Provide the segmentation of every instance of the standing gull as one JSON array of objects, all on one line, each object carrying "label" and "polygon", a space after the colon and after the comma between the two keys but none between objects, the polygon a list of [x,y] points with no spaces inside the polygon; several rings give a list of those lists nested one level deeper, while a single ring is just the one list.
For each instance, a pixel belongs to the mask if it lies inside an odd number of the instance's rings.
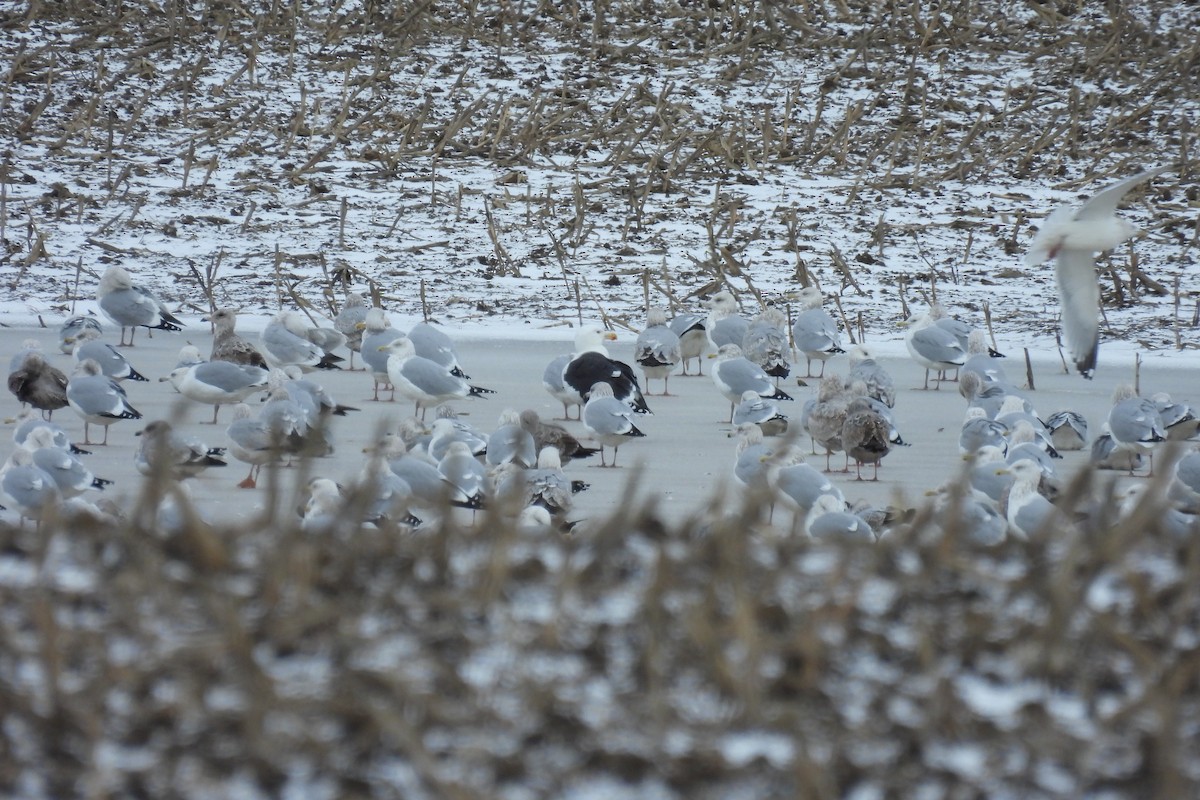
[{"label": "standing gull", "polygon": [[363,328],[360,353],[365,366],[372,374],[374,383],[373,401],[379,401],[379,390],[381,385],[391,388],[391,400],[395,400],[395,387],[391,385],[388,373],[389,353],[383,350],[383,346],[404,335],[402,331],[392,327],[385,311],[377,307],[373,307],[368,310],[362,325]]},{"label": "standing gull", "polygon": [[301,317],[294,312],[283,310],[269,322],[260,335],[261,352],[270,366],[278,368],[294,365],[305,371],[316,369],[336,369],[336,363],[341,358],[331,355],[304,335],[308,328]]},{"label": "standing gull", "polygon": [[905,342],[912,358],[925,369],[925,380],[923,388],[928,389],[929,373],[931,369],[938,373],[936,388],[940,389],[941,375],[946,370],[960,368],[966,361],[966,349],[950,331],[936,325],[933,317],[928,313],[917,313],[901,324],[906,327]]},{"label": "standing gull", "polygon": [[223,361],[211,361],[175,368],[164,380],[169,381],[186,398],[204,404],[212,404],[214,408],[212,424],[216,424],[220,405],[237,403],[258,392],[267,390],[269,373],[261,368]]},{"label": "standing gull", "polygon": [[420,413],[423,420],[427,408],[450,400],[494,394],[493,390],[471,385],[465,380],[455,376],[445,367],[429,359],[417,356],[411,340],[403,335],[378,349],[389,354],[387,371],[390,381],[395,388],[415,403],[415,413]]},{"label": "standing gull", "polygon": [[861,468],[863,463],[873,464],[874,470],[872,481],[878,481],[878,471],[879,463],[890,451],[890,439],[891,426],[884,416],[871,408],[867,398],[857,398],[849,404],[843,424],[841,435],[842,444],[846,453],[855,460],[857,480],[862,481]]},{"label": "standing gull", "polygon": [[605,334],[594,329],[581,332],[576,345],[583,344],[586,348],[572,355],[563,370],[562,377],[565,392],[569,392],[573,403],[583,404],[588,400],[593,386],[599,382],[609,385],[615,398],[629,405],[636,413],[647,414],[651,413],[642,393],[638,380],[631,367],[627,364],[609,357],[602,343],[606,339],[616,339],[612,333]]},{"label": "standing gull", "polygon": [[[100,308],[112,321],[121,327],[120,346],[133,346],[133,338],[136,327],[145,327],[149,330],[158,329],[180,332],[183,323],[171,314],[156,296],[144,288],[134,284],[130,273],[122,267],[114,265],[108,268],[102,276],[97,293]],[[125,329],[129,329],[129,343],[125,342]]]},{"label": "standing gull", "polygon": [[720,392],[729,400],[731,409],[730,420],[732,422],[736,404],[742,402],[747,391],[753,391],[760,397],[771,400],[793,400],[791,396],[776,387],[773,381],[762,368],[742,356],[739,345],[727,344],[720,347],[716,354],[708,356],[717,359],[711,370],[712,380]]},{"label": "standing gull", "polygon": [[273,436],[270,426],[260,419],[255,418],[252,408],[244,403],[239,403],[234,406],[233,414],[234,418],[225,431],[228,441],[227,452],[236,459],[251,466],[247,477],[237,484],[240,488],[256,488],[258,475],[263,465],[279,459],[280,446]]},{"label": "standing gull", "polygon": [[669,395],[668,386],[670,374],[681,360],[680,338],[667,324],[666,310],[659,308],[650,308],[647,314],[647,326],[638,336],[635,343],[635,358],[647,379],[647,394],[649,394],[649,380],[660,379],[664,382],[662,396]]},{"label": "standing gull", "polygon": [[786,319],[781,311],[773,307],[767,307],[750,323],[741,343],[744,356],[761,367],[767,374],[776,379],[785,378],[790,374],[791,368],[787,355],[790,348],[786,331]]},{"label": "standing gull", "polygon": [[795,348],[805,355],[807,363],[806,377],[813,377],[811,373],[811,364],[814,359],[821,361],[821,370],[820,377],[823,377],[825,361],[837,354],[845,352],[842,348],[837,323],[822,307],[823,297],[819,289],[810,285],[799,292],[798,299],[804,310],[799,313],[792,325],[793,340]]},{"label": "standing gull", "polygon": [[210,361],[223,361],[266,369],[270,368],[261,352],[251,343],[235,332],[237,311],[227,308],[222,308],[215,311],[208,319],[214,327],[214,336],[210,356]]},{"label": "standing gull", "polygon": [[688,368],[688,362],[694,359],[698,364],[698,374],[702,376],[703,356],[709,345],[705,324],[706,318],[703,314],[685,313],[674,317],[669,321],[668,326],[680,340],[680,355],[683,368],[682,375],[689,375]]},{"label": "standing gull", "polygon": [[74,339],[72,354],[76,362],[91,358],[97,362],[105,375],[117,381],[130,380],[137,382],[145,382],[149,380],[136,370],[124,355],[112,345],[99,341],[100,334],[92,329],[81,331]]},{"label": "standing gull", "polygon": [[350,293],[347,297],[345,303],[334,319],[334,328],[345,337],[345,344],[351,353],[349,370],[354,370],[354,354],[361,352],[364,329],[364,323],[369,309],[365,298],[360,293]]},{"label": "standing gull", "polygon": [[430,360],[444,367],[454,376],[468,381],[471,377],[461,369],[453,340],[444,332],[427,322],[419,322],[408,331],[407,335],[412,342],[417,355]]},{"label": "standing gull", "polygon": [[[103,375],[100,367],[95,361],[88,359],[78,364],[66,388],[67,401],[71,408],[85,421],[85,435],[83,444],[107,445],[108,427],[119,420],[140,419],[142,415],[129,403],[125,391],[120,385]],[[91,443],[88,436],[90,424],[102,425],[104,429],[104,437],[101,443]]]},{"label": "standing gull", "polygon": [[[634,424],[631,410],[628,405],[613,397],[612,386],[601,382],[594,385],[589,393],[589,398],[582,412],[582,421],[595,440],[601,444],[601,467],[616,467],[617,453],[619,446],[629,438],[645,437],[644,433]],[[603,449],[606,445],[613,448],[613,457],[611,466],[605,462]]]},{"label": "standing gull", "polygon": [[1070,356],[1080,374],[1090,379],[1096,366],[1098,353],[1100,288],[1095,272],[1095,254],[1111,249],[1134,236],[1138,231],[1131,223],[1116,216],[1116,209],[1124,195],[1138,185],[1166,171],[1170,167],[1159,167],[1116,182],[1099,192],[1076,209],[1066,204],[1052,211],[1038,231],[1025,258],[1026,265],[1032,266],[1053,258],[1062,312],[1063,335]]},{"label": "standing gull", "polygon": [[584,352],[595,351],[607,357],[607,351],[604,347],[604,341],[616,340],[616,334],[596,327],[583,327],[575,336],[573,353],[557,356],[548,363],[543,374],[543,388],[552,396],[563,404],[564,412],[562,419],[570,420],[569,410],[573,406],[578,408],[581,415],[583,401],[576,390],[564,382],[564,371],[576,356]]},{"label": "standing gull", "polygon": [[749,326],[749,321],[739,315],[737,301],[729,291],[720,291],[708,300],[710,310],[705,324],[707,336],[712,347],[717,349],[726,344],[733,344],[741,346]]},{"label": "standing gull", "polygon": [[[1120,449],[1138,453],[1146,452],[1149,462],[1149,475],[1153,475],[1153,445],[1166,439],[1166,433],[1162,426],[1157,407],[1152,400],[1137,396],[1133,386],[1129,384],[1121,384],[1114,390],[1112,407],[1107,418],[1109,430],[1113,440]],[[1133,474],[1132,461],[1129,474]]]}]

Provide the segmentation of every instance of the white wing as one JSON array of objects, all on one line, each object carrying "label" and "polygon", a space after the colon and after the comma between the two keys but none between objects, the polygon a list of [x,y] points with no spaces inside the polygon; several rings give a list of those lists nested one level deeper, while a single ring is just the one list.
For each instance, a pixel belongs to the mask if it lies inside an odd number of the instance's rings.
[{"label": "white wing", "polygon": [[1094,266],[1094,257],[1090,252],[1064,249],[1059,251],[1056,261],[1056,275],[1062,311],[1062,326],[1067,349],[1079,372],[1089,378],[1096,365],[1098,341],[1100,289]]},{"label": "white wing", "polygon": [[1117,182],[1099,192],[1083,204],[1075,215],[1075,219],[1082,220],[1089,220],[1106,219],[1115,215],[1116,210],[1123,196],[1135,186],[1157,175],[1170,169],[1170,165],[1143,172]]}]

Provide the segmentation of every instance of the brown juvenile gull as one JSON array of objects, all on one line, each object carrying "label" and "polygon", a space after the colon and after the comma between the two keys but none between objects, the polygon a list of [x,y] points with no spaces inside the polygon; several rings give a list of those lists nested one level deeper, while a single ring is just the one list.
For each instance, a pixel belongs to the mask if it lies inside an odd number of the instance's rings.
[{"label": "brown juvenile gull", "polygon": [[65,407],[68,403],[66,392],[68,381],[66,376],[63,372],[47,362],[42,354],[36,351],[28,351],[19,367],[8,376],[8,387],[10,392],[16,396],[19,401],[43,412],[46,419],[50,419],[54,410]]},{"label": "brown juvenile gull", "polygon": [[261,352],[251,343],[236,333],[236,311],[228,308],[222,308],[213,313],[208,319],[214,325],[214,337],[210,357],[211,361],[222,361],[268,369],[269,367]]}]

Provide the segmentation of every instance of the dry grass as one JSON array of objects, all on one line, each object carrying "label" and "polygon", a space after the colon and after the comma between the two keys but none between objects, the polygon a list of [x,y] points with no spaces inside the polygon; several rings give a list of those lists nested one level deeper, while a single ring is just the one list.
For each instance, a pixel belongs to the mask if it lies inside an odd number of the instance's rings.
[{"label": "dry grass", "polygon": [[194,524],[168,536],[152,525],[156,487],[130,521],[114,526],[75,523],[0,532],[0,697],[4,710],[0,787],[27,787],[23,796],[72,796],[81,790],[117,796],[229,796],[237,785],[275,796],[284,784],[343,797],[562,796],[571,786],[604,785],[691,798],[754,796],[840,797],[855,788],[900,796],[921,788],[946,796],[1191,796],[1200,784],[1192,747],[1199,717],[1200,539],[1173,540],[1157,529],[1151,503],[1117,526],[1110,499],[1084,475],[1062,502],[1082,516],[1081,529],[983,549],[952,528],[941,534],[929,509],[873,546],[847,546],[770,533],[757,524],[763,498],[751,498],[734,515],[668,526],[650,510],[626,507],[574,537],[523,533],[497,514],[468,529],[452,523],[414,533],[339,525],[320,533],[302,531],[289,510],[237,531]]}]

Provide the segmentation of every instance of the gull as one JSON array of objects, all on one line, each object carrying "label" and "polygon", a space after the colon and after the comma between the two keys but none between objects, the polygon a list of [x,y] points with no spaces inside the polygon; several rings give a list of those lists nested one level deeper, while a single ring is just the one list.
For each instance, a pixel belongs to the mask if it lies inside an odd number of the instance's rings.
[{"label": "gull", "polygon": [[336,365],[345,360],[336,355],[332,352],[346,343],[346,336],[334,327],[306,323],[302,316],[296,313],[289,313],[283,318],[283,323],[288,330],[297,336],[305,339],[320,348],[324,355],[322,360],[324,364],[319,364],[316,368],[341,369]]},{"label": "gull", "polygon": [[757,425],[765,436],[778,436],[786,432],[788,425],[788,418],[779,412],[778,404],[774,401],[762,397],[755,391],[751,389],[743,392],[741,399],[734,411],[732,421],[735,426],[745,423],[751,423]]},{"label": "gull", "polygon": [[[109,426],[118,421],[128,419],[140,419],[142,415],[128,401],[125,390],[116,382],[103,375],[100,366],[95,361],[87,359],[77,365],[66,387],[66,395],[69,406],[85,421],[85,435],[83,445],[93,444],[106,445]],[[90,424],[102,425],[104,429],[103,442],[91,443],[88,436]]]},{"label": "gull", "polygon": [[[946,535],[965,536],[975,543],[987,547],[999,545],[1007,538],[1008,522],[999,512],[990,498],[974,489],[964,492],[963,487],[953,481],[949,481],[925,494],[932,499],[933,518],[931,522]],[[992,472],[998,468],[993,465]]]},{"label": "gull", "polygon": [[860,516],[845,510],[844,502],[829,494],[822,494],[816,499],[805,520],[805,530],[809,537],[815,539],[874,543],[876,539],[875,533],[868,522]]},{"label": "gull", "polygon": [[668,326],[680,340],[680,355],[683,368],[682,375],[689,375],[688,368],[688,362],[694,359],[698,362],[698,374],[702,376],[703,356],[708,347],[709,343],[705,325],[706,318],[703,314],[685,313],[674,317],[669,321]]},{"label": "gull", "polygon": [[617,337],[615,333],[596,327],[583,327],[575,336],[573,353],[560,355],[551,360],[546,367],[543,374],[543,388],[563,404],[564,412],[562,419],[567,420],[571,419],[569,411],[572,406],[578,407],[581,415],[583,400],[576,389],[564,382],[564,372],[573,359],[585,352],[593,351],[607,357],[608,353],[604,346],[604,341],[614,341]]},{"label": "gull", "polygon": [[706,333],[713,348],[718,350],[722,345],[729,344],[741,346],[749,326],[749,321],[739,315],[737,301],[729,291],[721,291],[711,297],[707,303],[710,309],[705,323]]},{"label": "gull", "polygon": [[349,370],[354,370],[354,354],[361,352],[365,321],[369,308],[363,295],[358,293],[349,293],[343,306],[334,319],[334,328],[345,337],[345,343],[351,354]]},{"label": "gull", "polygon": [[37,351],[31,351],[26,353],[19,367],[8,375],[8,389],[19,401],[43,412],[47,420],[51,418],[54,410],[65,407],[68,403],[66,392],[68,383],[66,375],[60,370],[48,363],[43,355]]},{"label": "gull", "polygon": [[602,341],[616,339],[614,334],[601,332],[596,329],[582,331],[577,338],[577,346],[583,344],[586,348],[573,354],[563,369],[562,378],[564,392],[570,393],[571,401],[580,404],[586,403],[595,384],[602,383],[609,385],[615,398],[629,405],[636,414],[651,414],[650,410],[641,391],[636,375],[628,364],[609,357]]},{"label": "gull", "polygon": [[841,431],[842,446],[848,456],[856,461],[856,480],[861,481],[861,464],[868,463],[875,465],[872,481],[878,481],[878,471],[879,463],[890,451],[890,440],[891,426],[884,416],[864,402],[868,398],[858,398],[848,407]]},{"label": "gull", "polygon": [[1125,194],[1138,185],[1166,171],[1169,167],[1158,167],[1119,181],[1103,189],[1076,209],[1068,205],[1060,206],[1049,215],[1035,236],[1025,259],[1027,265],[1031,266],[1055,259],[1055,272],[1062,312],[1063,333],[1067,349],[1079,373],[1090,380],[1096,366],[1099,338],[1100,287],[1095,272],[1095,254],[1111,249],[1134,236],[1138,231],[1131,223],[1116,216],[1116,209]]},{"label": "gull", "polygon": [[100,334],[92,329],[86,329],[74,337],[72,355],[76,362],[89,358],[95,360],[101,367],[103,373],[114,380],[119,381],[128,379],[137,382],[146,382],[150,380],[138,372],[121,352],[112,345],[99,341]]},{"label": "gull", "polygon": [[599,449],[586,447],[572,434],[563,427],[559,425],[542,421],[534,409],[526,409],[520,413],[520,421],[523,428],[533,436],[538,454],[546,447],[553,447],[559,454],[560,460],[563,464],[574,458],[585,458],[593,456],[598,453]]},{"label": "gull", "polygon": [[9,366],[9,373],[11,374],[19,369],[24,361],[27,355],[34,353],[44,355],[40,341],[34,338],[27,338],[22,343],[20,349],[15,352],[10,359]]},{"label": "gull", "polygon": [[776,379],[785,378],[790,374],[791,367],[786,355],[790,349],[786,331],[786,319],[783,313],[774,307],[767,307],[750,323],[741,343],[743,354],[747,359],[759,365],[767,374]]},{"label": "gull", "polygon": [[32,519],[37,521],[39,528],[42,519],[56,507],[62,498],[54,478],[43,469],[33,463],[33,452],[23,449],[17,449],[10,456],[0,473],[0,493],[18,513],[22,519]]},{"label": "gull", "polygon": [[27,449],[35,449],[30,443],[30,436],[34,431],[44,428],[51,433],[51,440],[54,446],[77,455],[90,455],[90,451],[81,449],[72,443],[63,428],[55,423],[43,419],[31,409],[24,409],[13,419],[4,421],[15,423],[12,436],[15,446]]},{"label": "gull", "polygon": [[1072,410],[1062,410],[1050,415],[1047,419],[1045,424],[1055,448],[1060,451],[1069,451],[1082,450],[1087,443],[1088,435],[1088,427],[1086,419],[1080,414]]},{"label": "gull", "polygon": [[174,480],[181,480],[195,476],[210,467],[222,467],[228,465],[224,459],[225,449],[211,447],[193,436],[185,435],[175,430],[171,424],[164,420],[154,420],[136,434],[142,439],[134,458],[135,468],[144,476],[169,477]]},{"label": "gull", "polygon": [[1116,470],[1133,472],[1141,467],[1144,461],[1142,453],[1120,447],[1109,432],[1106,430],[1093,440],[1089,458],[1090,463],[1097,469]]},{"label": "gull", "polygon": [[[121,266],[112,265],[103,273],[97,292],[97,298],[101,311],[122,328],[119,346],[133,346],[133,338],[136,327],[145,327],[149,330],[158,329],[173,331],[181,331],[183,323],[171,314],[156,296],[143,287],[135,285],[129,272]],[[129,329],[129,343],[125,342],[125,329]]]},{"label": "gull", "polygon": [[[1153,475],[1153,444],[1166,440],[1166,433],[1162,426],[1157,407],[1152,400],[1137,396],[1133,386],[1129,384],[1121,384],[1114,390],[1113,404],[1108,416],[1107,422],[1112,439],[1120,449],[1135,452],[1146,452],[1149,462],[1149,475]],[[1132,461],[1129,474],[1133,474]]]},{"label": "gull", "polygon": [[819,377],[823,377],[825,361],[837,354],[845,352],[842,348],[837,324],[831,316],[822,309],[823,297],[819,289],[814,286],[802,288],[798,294],[799,303],[804,307],[793,322],[792,331],[795,348],[805,355],[807,362],[807,370],[806,377],[814,377],[811,373],[811,364],[814,359],[821,361],[821,373]]},{"label": "gull", "polygon": [[634,359],[640,365],[647,381],[647,394],[649,394],[649,380],[654,379],[662,379],[664,384],[662,395],[668,396],[669,377],[682,358],[679,336],[667,324],[667,315],[663,308],[651,308],[647,313],[646,327],[636,338]]},{"label": "gull", "polygon": [[1189,513],[1195,514],[1200,513],[1200,451],[1192,451],[1182,456],[1176,463],[1174,467],[1174,473],[1170,486],[1170,495],[1172,499],[1181,508]]},{"label": "gull", "polygon": [[77,315],[69,318],[63,323],[59,330],[59,348],[65,354],[71,354],[75,339],[83,330],[93,330],[98,334],[103,332],[102,325],[95,317],[83,315]]},{"label": "gull", "polygon": [[233,406],[233,421],[226,427],[226,435],[228,442],[227,452],[236,459],[249,465],[250,469],[246,478],[236,485],[240,488],[256,489],[258,476],[263,465],[278,460],[281,452],[281,445],[272,434],[271,426],[261,419],[255,418],[253,409],[245,403],[239,403]]},{"label": "gull", "polygon": [[40,468],[52,477],[59,492],[63,498],[75,497],[92,488],[103,490],[106,486],[111,485],[112,481],[96,477],[76,456],[57,444],[55,432],[48,428],[43,427],[34,430],[30,433],[24,448],[31,451],[33,464]]},{"label": "gull", "polygon": [[374,394],[371,401],[379,401],[379,390],[382,385],[391,388],[391,400],[395,400],[395,387],[391,385],[388,373],[389,354],[381,347],[404,335],[402,331],[392,327],[385,311],[381,308],[373,307],[367,310],[362,326],[362,334],[360,353],[365,366],[372,374],[374,381]]},{"label": "gull", "polygon": [[435,362],[444,367],[454,376],[468,381],[471,377],[461,369],[453,340],[445,333],[427,322],[419,322],[408,331],[407,335],[412,342],[417,355]]},{"label": "gull", "polygon": [[834,497],[840,509],[845,509],[846,503],[843,493],[827,476],[807,463],[798,463],[781,467],[776,476],[776,484],[782,499],[793,511],[792,533],[795,533],[803,524],[807,516],[819,497],[826,495]]},{"label": "gull", "polygon": [[426,409],[431,405],[436,405],[450,400],[494,394],[492,390],[469,384],[466,380],[453,375],[446,367],[431,360],[416,355],[412,341],[406,336],[401,336],[377,349],[389,354],[387,369],[390,382],[399,391],[414,402],[416,411],[424,419]]},{"label": "gull", "polygon": [[444,457],[451,443],[458,441],[464,443],[473,456],[486,456],[489,445],[489,437],[465,422],[458,419],[452,409],[445,404],[437,408],[438,417],[431,426],[431,434],[426,450],[431,458],[437,461]]},{"label": "gull", "polygon": [[[986,334],[982,329],[975,329],[970,331],[966,341],[967,358],[960,370],[960,375],[974,373],[981,379],[984,384],[995,383],[1007,384],[1008,380],[1004,370],[998,359],[1005,357],[997,353],[987,345]],[[960,394],[963,391],[960,383]]]},{"label": "gull", "polygon": [[336,362],[343,360],[327,353],[323,348],[309,339],[306,334],[312,329],[305,325],[303,318],[294,312],[285,310],[278,313],[267,325],[260,334],[261,351],[269,366],[279,368],[294,365],[305,371],[316,369],[337,369]]},{"label": "gull", "polygon": [[237,311],[227,308],[222,308],[217,310],[206,320],[212,323],[214,330],[214,336],[210,356],[210,361],[223,361],[266,369],[270,368],[262,353],[251,343],[235,332]]},{"label": "gull", "polygon": [[223,361],[210,361],[187,366],[178,367],[159,381],[169,381],[184,397],[200,403],[213,405],[214,409],[212,424],[216,425],[220,405],[238,403],[253,394],[267,390],[270,373],[258,367]]},{"label": "gull", "polygon": [[[844,451],[842,436],[843,427],[849,411],[849,399],[847,390],[838,374],[822,377],[818,389],[817,401],[810,410],[805,421],[805,428],[816,443],[826,450],[826,472],[831,472],[830,457],[833,452]],[[848,459],[846,465],[842,472],[848,472]]]},{"label": "gull", "polygon": [[1127,530],[1145,530],[1151,527],[1167,534],[1177,541],[1186,543],[1200,531],[1200,517],[1179,507],[1167,497],[1161,484],[1136,483],[1126,487],[1122,493],[1118,511],[1123,522],[1130,526]]},{"label": "gull", "polygon": [[1002,452],[1007,452],[1009,428],[1002,423],[988,418],[984,410],[978,407],[969,407],[961,427],[958,443],[961,455],[969,455],[987,447],[996,447]]},{"label": "gull", "polygon": [[996,472],[1003,474],[1008,473],[1014,477],[1008,493],[1006,517],[1012,530],[1021,538],[1026,539],[1041,531],[1059,533],[1070,524],[1063,513],[1037,490],[1044,474],[1038,464],[1028,459],[1021,459]]},{"label": "gull", "polygon": [[917,363],[925,368],[925,378],[924,389],[928,389],[929,373],[931,369],[938,373],[936,389],[940,389],[941,374],[950,369],[959,369],[966,361],[966,349],[950,331],[936,325],[934,317],[927,313],[919,313],[911,316],[901,325],[907,328],[905,342],[911,356]]},{"label": "gull", "polygon": [[357,491],[365,502],[363,509],[363,520],[378,527],[386,525],[395,527],[401,525],[416,528],[423,521],[410,512],[413,498],[412,487],[388,467],[386,454],[376,447],[370,453],[357,481]]},{"label": "gull", "polygon": [[534,438],[522,425],[520,415],[513,409],[506,409],[500,414],[498,427],[488,438],[486,445],[486,463],[495,466],[506,463],[514,463],[526,468],[534,468],[538,460],[538,452]]},{"label": "gull", "polygon": [[449,487],[451,502],[474,511],[484,507],[486,500],[485,495],[486,477],[483,465],[474,457],[465,443],[456,441],[451,443],[445,454],[439,462],[437,469]]},{"label": "gull", "polygon": [[308,498],[302,510],[301,530],[311,533],[325,533],[332,532],[345,522],[343,511],[344,500],[340,486],[335,481],[324,478],[315,478],[308,483]]},{"label": "gull", "polygon": [[866,394],[890,408],[895,407],[896,391],[893,379],[886,369],[877,363],[872,351],[866,345],[858,344],[851,348],[848,355],[850,366],[848,379],[852,384],[861,381],[866,388]]},{"label": "gull", "polygon": [[[581,415],[584,425],[601,446],[601,467],[616,467],[617,453],[620,445],[631,438],[646,436],[633,422],[632,411],[629,406],[614,397],[612,388],[608,383],[598,382],[592,387]],[[606,445],[613,448],[613,464],[606,464],[603,449]]]},{"label": "gull", "polygon": [[753,391],[760,397],[770,400],[794,400],[791,396],[779,389],[761,367],[742,356],[740,347],[734,343],[721,346],[715,354],[710,354],[708,358],[715,358],[716,362],[711,371],[712,380],[719,391],[729,400],[731,409],[730,420],[732,422],[737,403],[741,403],[747,391]]},{"label": "gull", "polygon": [[1159,414],[1160,420],[1167,438],[1174,441],[1193,439],[1200,431],[1200,424],[1195,411],[1188,403],[1171,400],[1170,394],[1163,392],[1153,394],[1150,399],[1154,402]]}]

